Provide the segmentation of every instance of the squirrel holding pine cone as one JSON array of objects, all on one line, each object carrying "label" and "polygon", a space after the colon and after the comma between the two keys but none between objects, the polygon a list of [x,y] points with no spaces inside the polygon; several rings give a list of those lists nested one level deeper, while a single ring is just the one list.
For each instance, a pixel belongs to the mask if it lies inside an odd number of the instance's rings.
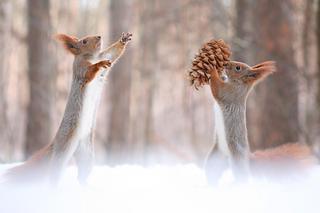
[{"label": "squirrel holding pine cone", "polygon": [[246,103],[248,95],[254,86],[268,76],[276,71],[275,62],[271,61],[263,62],[254,66],[250,66],[244,63],[230,60],[231,52],[230,47],[222,40],[216,40],[212,39],[203,45],[199,52],[194,58],[192,65],[188,73],[190,83],[197,89],[204,85],[209,85],[214,99],[218,103],[214,105],[215,113],[215,124],[214,141],[206,160],[205,169],[209,183],[216,184],[224,171],[230,167],[232,170],[236,180],[247,180],[251,174],[273,178],[285,177],[288,175],[300,175],[302,170],[306,170],[318,162],[310,147],[302,143],[289,143],[270,149],[256,151],[251,153],[247,134],[246,115]]}]

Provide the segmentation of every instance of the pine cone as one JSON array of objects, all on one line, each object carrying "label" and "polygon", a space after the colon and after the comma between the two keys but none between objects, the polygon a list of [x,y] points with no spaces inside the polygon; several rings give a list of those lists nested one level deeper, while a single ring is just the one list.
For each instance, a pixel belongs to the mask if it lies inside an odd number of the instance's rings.
[{"label": "pine cone", "polygon": [[197,89],[205,84],[209,84],[210,78],[210,74],[214,68],[219,72],[223,71],[223,66],[228,62],[231,54],[230,48],[222,39],[216,40],[213,39],[203,45],[199,52],[195,57],[192,63],[192,67],[188,73],[189,79],[192,85]]}]

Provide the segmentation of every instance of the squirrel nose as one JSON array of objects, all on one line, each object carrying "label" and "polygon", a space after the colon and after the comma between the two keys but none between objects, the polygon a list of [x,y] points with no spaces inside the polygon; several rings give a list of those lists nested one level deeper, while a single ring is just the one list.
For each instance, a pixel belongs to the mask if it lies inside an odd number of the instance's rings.
[{"label": "squirrel nose", "polygon": [[96,36],[96,37],[99,41],[101,38],[101,36]]}]

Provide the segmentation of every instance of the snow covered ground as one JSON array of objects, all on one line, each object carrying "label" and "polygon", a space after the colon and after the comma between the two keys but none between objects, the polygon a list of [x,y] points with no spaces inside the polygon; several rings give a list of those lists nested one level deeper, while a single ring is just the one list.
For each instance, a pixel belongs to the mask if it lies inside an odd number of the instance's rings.
[{"label": "snow covered ground", "polygon": [[[304,180],[290,180],[286,183],[277,183],[259,179],[252,179],[249,183],[238,185],[232,183],[232,176],[230,172],[226,172],[219,187],[208,187],[203,171],[194,165],[158,166],[147,168],[129,165],[114,167],[96,166],[89,180],[88,186],[84,187],[80,186],[76,179],[76,168],[69,167],[58,188],[54,190],[45,188],[21,188],[6,190],[0,186],[0,213],[70,213],[75,212],[80,213],[84,212],[93,213],[172,213],[185,213],[242,212],[251,213],[270,212],[293,213],[298,212],[305,213],[320,212],[320,167],[314,168]],[[8,166],[0,166],[0,172],[4,170]]]}]

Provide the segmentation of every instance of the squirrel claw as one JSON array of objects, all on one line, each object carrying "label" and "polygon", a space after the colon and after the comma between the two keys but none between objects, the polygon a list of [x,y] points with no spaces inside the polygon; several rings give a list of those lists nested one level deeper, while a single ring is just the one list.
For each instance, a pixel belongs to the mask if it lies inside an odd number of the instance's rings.
[{"label": "squirrel claw", "polygon": [[100,62],[102,67],[106,68],[111,66],[111,64],[112,64],[110,60],[104,60]]},{"label": "squirrel claw", "polygon": [[121,42],[124,44],[129,43],[127,42],[131,41],[132,37],[132,33],[125,33],[123,32],[121,36]]}]

